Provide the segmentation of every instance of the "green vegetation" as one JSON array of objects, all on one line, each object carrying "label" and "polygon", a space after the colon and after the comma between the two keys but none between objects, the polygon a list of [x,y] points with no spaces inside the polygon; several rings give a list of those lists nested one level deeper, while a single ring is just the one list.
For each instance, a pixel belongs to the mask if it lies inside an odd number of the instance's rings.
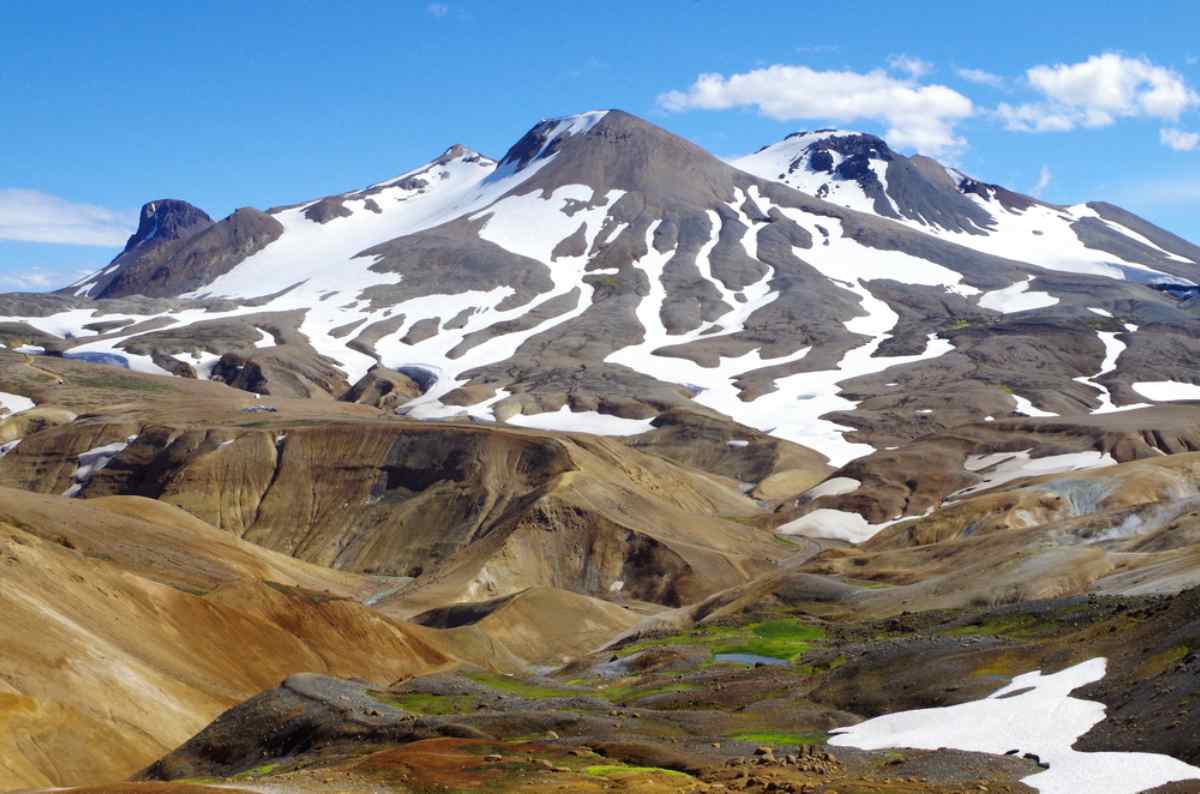
[{"label": "green vegetation", "polygon": [[594,286],[610,289],[616,289],[620,284],[618,277],[610,274],[601,274],[592,276]]},{"label": "green vegetation", "polygon": [[793,618],[780,618],[739,626],[703,626],[684,632],[645,640],[622,647],[616,652],[621,656],[627,656],[649,648],[680,645],[687,646],[708,646],[713,654],[740,653],[790,660],[809,650],[812,645],[825,639],[824,629]]},{"label": "green vegetation", "polygon": [[495,690],[519,697],[530,699],[540,699],[579,696],[584,693],[578,690],[535,684],[516,678],[496,673],[485,672],[467,673],[471,680]]},{"label": "green vegetation", "polygon": [[993,636],[1019,640],[1038,638],[1056,633],[1059,628],[1059,622],[1055,616],[1030,614],[1026,613],[994,616],[963,625],[941,630],[947,636]]},{"label": "green vegetation", "polygon": [[810,649],[811,643],[825,639],[825,633],[821,628],[805,624],[796,620],[780,619],[750,625],[751,636],[732,643],[722,644],[713,648],[714,654],[748,654],[790,660]]},{"label": "green vegetation", "polygon": [[965,319],[956,319],[947,326],[947,330],[953,331],[965,329],[971,325],[970,321]]},{"label": "green vegetation", "polygon": [[734,734],[730,738],[745,743],[775,747],[815,745],[824,744],[827,738],[824,733],[802,733],[771,731],[753,731]]},{"label": "green vegetation", "polygon": [[1191,653],[1188,645],[1178,645],[1166,651],[1153,655],[1142,664],[1139,671],[1143,675],[1150,677],[1156,676],[1165,672]]},{"label": "green vegetation", "polygon": [[233,778],[236,780],[244,780],[257,778],[266,776],[271,774],[280,766],[280,762],[273,762],[260,765],[240,773]]},{"label": "green vegetation", "polygon": [[370,695],[384,704],[412,713],[426,715],[447,715],[468,713],[476,710],[479,703],[478,698],[468,695],[440,695],[424,693],[405,693],[401,694],[378,691],[370,691]]},{"label": "green vegetation", "polygon": [[680,771],[657,767],[631,766],[612,764],[598,765],[585,767],[583,771],[588,775],[605,777],[616,776],[646,774],[656,774],[670,777],[691,778],[692,776]]},{"label": "green vegetation", "polygon": [[640,686],[636,683],[631,685],[600,688],[595,691],[597,695],[615,702],[631,702],[662,694],[679,693],[693,690],[697,687],[693,684],[681,683],[675,683],[654,687]]}]

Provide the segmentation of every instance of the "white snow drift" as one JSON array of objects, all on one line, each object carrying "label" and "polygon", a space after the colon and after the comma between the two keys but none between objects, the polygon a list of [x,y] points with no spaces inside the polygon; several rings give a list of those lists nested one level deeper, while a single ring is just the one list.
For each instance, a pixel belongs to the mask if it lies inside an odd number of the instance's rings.
[{"label": "white snow drift", "polygon": [[938,749],[943,747],[998,755],[1014,751],[1036,754],[1050,768],[1025,778],[1021,781],[1045,794],[1133,794],[1173,781],[1200,778],[1200,769],[1165,755],[1130,752],[1078,752],[1071,745],[1106,717],[1104,704],[1071,697],[1071,691],[1105,677],[1106,659],[1096,658],[1047,676],[1035,671],[1021,675],[985,699],[948,707],[915,710],[885,715],[842,729],[829,740],[831,745],[871,750],[894,748]]}]

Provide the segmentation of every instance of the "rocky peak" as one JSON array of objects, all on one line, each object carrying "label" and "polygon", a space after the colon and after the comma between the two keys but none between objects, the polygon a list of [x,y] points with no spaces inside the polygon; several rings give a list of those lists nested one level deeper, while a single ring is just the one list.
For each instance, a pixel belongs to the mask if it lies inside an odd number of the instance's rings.
[{"label": "rocky peak", "polygon": [[440,165],[445,165],[456,160],[461,160],[468,163],[481,162],[492,162],[492,159],[472,149],[461,144],[456,143],[447,148],[444,152],[432,161],[433,164]]},{"label": "rocky peak", "polygon": [[601,110],[588,112],[566,117],[546,119],[541,120],[510,148],[500,162],[498,170],[502,173],[512,173],[521,170],[534,161],[549,157],[556,153],[563,142],[572,136],[588,132],[605,118],[609,112]]},{"label": "rocky peak", "polygon": [[124,250],[128,252],[141,246],[189,237],[213,224],[212,218],[205,212],[185,201],[174,199],[161,199],[145,203],[141,209],[138,228],[128,241]]}]

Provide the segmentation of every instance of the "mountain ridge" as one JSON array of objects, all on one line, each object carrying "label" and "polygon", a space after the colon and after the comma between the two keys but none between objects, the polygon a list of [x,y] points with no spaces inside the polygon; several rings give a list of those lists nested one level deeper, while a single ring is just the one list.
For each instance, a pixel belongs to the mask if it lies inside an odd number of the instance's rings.
[{"label": "mountain ridge", "polygon": [[[904,157],[873,135],[840,131],[794,134],[731,166],[679,136],[616,109],[540,121],[495,161],[460,145],[395,178],[360,189],[260,212],[249,208],[141,254],[138,245],[120,255],[93,303],[76,294],[70,315],[47,307],[40,318],[0,298],[1,320],[67,355],[115,355],[135,368],[221,378],[265,394],[343,397],[375,366],[418,376],[426,388],[398,409],[414,418],[462,417],[631,434],[671,407],[696,405],[818,450],[838,465],[881,446],[883,434],[913,438],[947,407],[979,421],[1028,407],[1036,413],[1080,412],[1146,401],[1137,388],[1169,345],[1184,345],[1181,384],[1200,382],[1188,329],[1196,308],[1152,286],[1200,280],[1199,249],[1119,209],[1103,203],[1057,207],[968,177],[922,156]],[[98,312],[123,326],[99,335],[81,327]],[[123,308],[139,294],[168,300],[171,309]],[[948,372],[980,387],[949,394]],[[1054,328],[1060,344],[1049,348],[1033,329]],[[1118,367],[1107,367],[1107,352],[1119,343]],[[1018,352],[996,346],[1006,337]]]}]

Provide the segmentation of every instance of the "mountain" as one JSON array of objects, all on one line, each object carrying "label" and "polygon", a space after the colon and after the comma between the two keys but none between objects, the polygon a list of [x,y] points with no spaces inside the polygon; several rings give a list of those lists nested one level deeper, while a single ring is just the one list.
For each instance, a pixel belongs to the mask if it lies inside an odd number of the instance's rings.
[{"label": "mountain", "polygon": [[1200,248],[1103,201],[1067,207],[1052,205],[994,184],[985,183],[921,155],[907,157],[893,152],[884,140],[869,134],[825,129],[791,134],[783,140],[731,163],[739,168],[846,207],[896,220],[941,238],[981,251],[1034,264],[1046,269],[1099,275],[1151,283],[1194,283]]},{"label": "mountain", "polygon": [[1100,203],[1060,207],[976,180],[923,156],[900,156],[874,135],[827,130],[793,135],[731,165],[658,127],[620,111],[597,111],[535,124],[498,162],[458,145],[422,167],[358,190],[261,212],[247,207],[216,223],[182,201],[147,204],[138,233],[111,265],[55,297],[0,296],[0,341],[35,344],[69,356],[116,357],[134,369],[216,379],[265,395],[358,399],[382,373],[399,373],[423,391],[398,409],[414,419],[462,416],[528,426],[633,435],[674,407],[698,408],[819,451],[834,465],[954,425],[1013,415],[1085,415],[1187,395],[1200,381],[1200,346],[1194,332],[1198,305],[1169,290],[1200,281],[1200,249],[1115,207]]}]

